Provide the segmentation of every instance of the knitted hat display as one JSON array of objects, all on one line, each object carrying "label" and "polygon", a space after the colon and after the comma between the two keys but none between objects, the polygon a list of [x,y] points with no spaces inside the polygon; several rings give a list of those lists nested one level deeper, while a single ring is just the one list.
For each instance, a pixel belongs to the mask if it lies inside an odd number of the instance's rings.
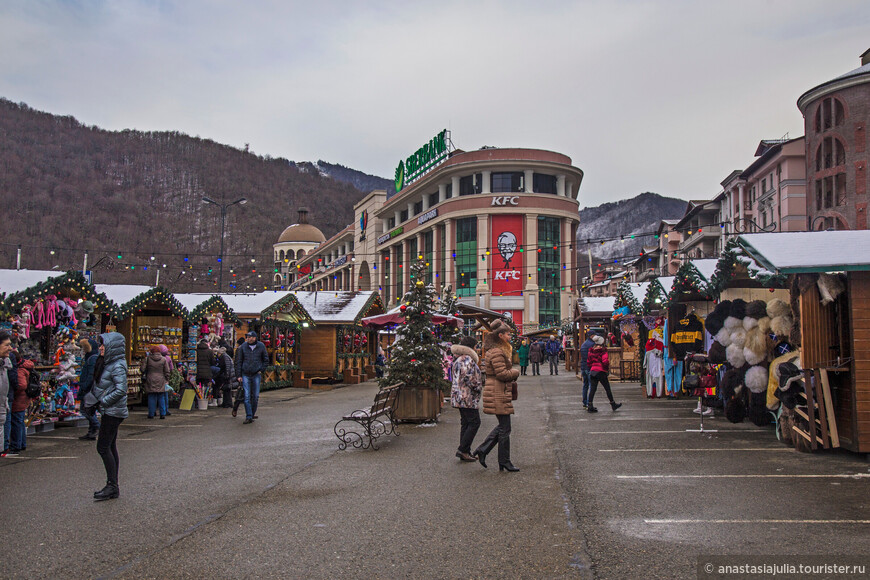
[{"label": "knitted hat display", "polygon": [[726,349],[721,343],[714,341],[711,345],[708,352],[708,359],[710,363],[717,364],[724,364],[727,362],[726,353]]},{"label": "knitted hat display", "polygon": [[736,345],[742,348],[745,346],[746,338],[746,331],[742,327],[735,328],[731,333],[731,341],[732,345]]},{"label": "knitted hat display", "polygon": [[767,303],[767,307],[766,311],[768,317],[773,318],[789,315],[791,312],[790,306],[782,300],[778,299],[773,299]]},{"label": "knitted hat display", "polygon": [[762,365],[752,366],[746,373],[745,384],[752,393],[759,393],[766,392],[768,381],[768,370],[766,366]]},{"label": "knitted hat display", "polygon": [[735,368],[740,368],[746,363],[743,351],[743,347],[735,344],[731,344],[726,349],[726,359],[731,366]]},{"label": "knitted hat display", "polygon": [[731,342],[731,330],[727,328],[723,327],[720,331],[716,333],[714,337],[716,341],[720,344],[725,347],[730,346]]}]

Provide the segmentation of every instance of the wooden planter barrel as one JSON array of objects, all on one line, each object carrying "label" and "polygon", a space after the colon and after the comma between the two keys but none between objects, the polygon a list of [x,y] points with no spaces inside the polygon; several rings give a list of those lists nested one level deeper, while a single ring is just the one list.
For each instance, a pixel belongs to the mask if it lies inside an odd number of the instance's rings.
[{"label": "wooden planter barrel", "polygon": [[411,422],[435,421],[440,413],[442,397],[440,391],[436,388],[421,386],[404,386],[399,393],[395,415],[397,420]]}]

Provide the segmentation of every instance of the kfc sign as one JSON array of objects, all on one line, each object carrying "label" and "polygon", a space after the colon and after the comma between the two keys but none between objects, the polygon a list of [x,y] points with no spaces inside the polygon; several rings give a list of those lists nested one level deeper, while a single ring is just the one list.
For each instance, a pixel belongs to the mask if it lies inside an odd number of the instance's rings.
[{"label": "kfc sign", "polygon": [[[493,247],[491,268],[492,276],[491,285],[493,294],[506,294],[519,296],[523,288],[523,255],[520,251],[522,243],[524,216],[520,215],[492,215],[492,222],[491,247]],[[511,200],[517,197],[494,197],[509,205],[515,204]]]},{"label": "kfc sign", "polygon": [[519,206],[519,196],[494,196],[492,199],[491,206]]}]

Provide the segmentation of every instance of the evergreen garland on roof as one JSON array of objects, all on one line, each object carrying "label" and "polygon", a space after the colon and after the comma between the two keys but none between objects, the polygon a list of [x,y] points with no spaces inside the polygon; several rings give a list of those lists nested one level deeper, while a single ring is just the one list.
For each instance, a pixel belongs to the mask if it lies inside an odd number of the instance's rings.
[{"label": "evergreen garland on roof", "polygon": [[657,278],[650,281],[642,304],[642,308],[643,314],[648,314],[655,310],[659,310],[663,308],[663,304],[666,298],[664,290]]},{"label": "evergreen garland on roof", "polygon": [[79,271],[69,271],[59,274],[22,291],[7,296],[0,294],[2,298],[2,310],[6,313],[19,313],[23,307],[49,295],[55,294],[63,288],[69,288],[79,293],[81,299],[90,300],[94,305],[97,311],[109,312],[114,306],[105,294],[98,292]]},{"label": "evergreen garland on roof", "polygon": [[288,294],[277,301],[265,309],[261,313],[261,320],[265,320],[270,316],[277,313],[285,312],[288,305],[292,305],[291,309],[298,319],[295,324],[299,324],[303,322],[307,322],[313,325],[314,323],[309,313],[303,308],[294,294]]},{"label": "evergreen garland on roof", "polygon": [[628,282],[622,281],[617,287],[617,293],[615,305],[617,309],[624,306],[628,306],[632,314],[639,315],[643,314],[643,308],[641,304],[634,295]]},{"label": "evergreen garland on roof", "polygon": [[694,294],[699,294],[708,300],[711,296],[707,288],[708,284],[695,266],[690,262],[685,262],[679,269],[675,275],[675,280],[672,288],[667,297],[666,308],[679,301],[678,299],[683,293]]},{"label": "evergreen garland on roof", "polygon": [[193,324],[198,324],[200,320],[208,313],[217,311],[222,313],[226,321],[232,323],[238,323],[240,321],[234,311],[228,307],[222,297],[214,295],[209,298],[195,307],[190,313],[188,319]]},{"label": "evergreen garland on roof", "polygon": [[115,305],[111,312],[112,316],[118,321],[123,320],[141,310],[150,303],[157,303],[162,304],[168,308],[173,315],[187,319],[189,315],[187,311],[171,292],[162,287],[154,287],[123,304]]}]

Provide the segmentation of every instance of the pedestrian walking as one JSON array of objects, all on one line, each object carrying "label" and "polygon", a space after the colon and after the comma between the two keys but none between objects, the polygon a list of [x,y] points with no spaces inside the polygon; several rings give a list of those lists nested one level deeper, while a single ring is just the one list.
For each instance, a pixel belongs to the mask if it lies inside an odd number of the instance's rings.
[{"label": "pedestrian walking", "polygon": [[557,340],[555,335],[550,335],[549,339],[545,346],[546,352],[549,362],[550,375],[558,375],[559,359],[559,354],[562,350],[560,342]]},{"label": "pedestrian walking", "polygon": [[544,360],[544,347],[540,340],[536,340],[530,345],[529,356],[529,361],[531,362],[532,372],[532,376],[540,375],[540,365]]},{"label": "pedestrian walking", "polygon": [[484,372],[486,376],[483,392],[483,413],[496,415],[498,424],[489,434],[474,453],[483,467],[487,467],[485,460],[488,453],[498,444],[499,471],[515,472],[520,470],[511,463],[510,450],[511,416],[514,412],[512,401],[513,384],[519,375],[519,370],[512,368],[511,328],[505,323],[497,320],[492,326],[492,331],[484,338]]},{"label": "pedestrian walking", "polygon": [[100,335],[99,357],[95,363],[94,374],[94,385],[91,393],[96,400],[102,416],[97,443],[97,450],[102,459],[106,473],[107,482],[103,489],[94,493],[94,499],[98,501],[119,498],[119,456],[117,448],[117,438],[120,425],[128,416],[127,401],[127,370],[125,339],[120,333],[112,332]]},{"label": "pedestrian walking", "polygon": [[582,379],[582,393],[583,407],[588,408],[588,395],[591,381],[590,376],[590,372],[588,362],[588,355],[589,351],[595,344],[592,339],[596,334],[593,330],[588,330],[585,335],[586,339],[581,345],[580,350],[580,368]]},{"label": "pedestrian walking", "polygon": [[477,341],[474,337],[466,336],[461,339],[459,344],[451,345],[451,351],[454,357],[452,372],[451,405],[459,409],[461,421],[460,441],[456,456],[463,461],[476,461],[475,457],[471,455],[471,445],[480,425],[479,406],[482,386],[481,381],[481,372],[479,366],[479,357],[475,349]]},{"label": "pedestrian walking", "polygon": [[14,397],[6,424],[9,449],[8,455],[17,455],[26,449],[26,433],[25,416],[31,400],[26,394],[30,373],[34,372],[34,361],[19,357],[17,368],[17,382],[14,391]]},{"label": "pedestrian walking", "polygon": [[[235,378],[234,363],[226,347],[218,347],[219,384],[222,395],[222,403],[221,407],[226,408],[232,407],[232,389],[233,379]],[[216,382],[216,389],[218,388]]]},{"label": "pedestrian walking", "polygon": [[196,382],[204,394],[211,385],[213,376],[212,367],[216,366],[215,356],[207,340],[203,339],[197,344],[196,351]]},{"label": "pedestrian walking", "polygon": [[609,359],[607,350],[604,346],[605,339],[602,336],[596,335],[593,338],[594,346],[588,351],[587,360],[590,370],[590,381],[591,383],[588,395],[587,408],[587,412],[592,413],[597,412],[597,408],[594,407],[593,401],[599,382],[603,385],[613,411],[615,411],[623,405],[614,401],[608,377],[609,369]]},{"label": "pedestrian walking", "polygon": [[159,419],[165,419],[166,413],[165,399],[166,389],[170,375],[170,366],[166,357],[161,353],[158,345],[152,345],[149,350],[149,354],[141,361],[140,366],[143,392],[147,395],[148,413],[147,418],[152,420],[159,411]]},{"label": "pedestrian walking", "polygon": [[235,370],[237,381],[241,383],[244,393],[244,401],[246,413],[246,418],[243,424],[251,424],[257,417],[256,412],[257,410],[261,379],[261,374],[269,364],[269,358],[264,344],[258,340],[257,332],[251,331],[247,333],[245,343],[237,348],[235,363]]},{"label": "pedestrian walking", "polygon": [[524,338],[518,350],[518,355],[520,367],[520,375],[527,375],[526,371],[529,363],[529,357],[530,347],[528,339]]},{"label": "pedestrian walking", "polygon": [[14,399],[14,389],[17,382],[17,370],[15,373],[15,381],[11,380],[12,371],[16,371],[10,358],[13,346],[11,340],[11,334],[5,330],[0,330],[0,425],[3,438],[2,455],[4,457],[11,455],[9,448],[10,442],[6,434],[6,424],[11,418],[7,418],[7,410],[11,410],[11,405]]},{"label": "pedestrian walking", "polygon": [[78,438],[84,440],[96,440],[100,426],[94,399],[89,406],[85,401],[86,397],[92,390],[94,383],[94,374],[95,364],[99,355],[98,351],[99,345],[97,341],[92,339],[82,339],[79,344],[84,354],[84,359],[79,379],[79,390],[78,395],[80,402],[80,409],[82,413],[88,421],[88,431]]},{"label": "pedestrian walking", "polygon": [[[170,378],[172,375],[172,371],[175,370],[175,364],[171,357],[168,347],[164,344],[160,344],[159,346],[161,354],[165,357],[169,365],[170,371]],[[168,381],[164,389],[164,403],[165,415],[169,416],[172,414],[169,410],[169,396],[171,391],[173,390]]]}]

